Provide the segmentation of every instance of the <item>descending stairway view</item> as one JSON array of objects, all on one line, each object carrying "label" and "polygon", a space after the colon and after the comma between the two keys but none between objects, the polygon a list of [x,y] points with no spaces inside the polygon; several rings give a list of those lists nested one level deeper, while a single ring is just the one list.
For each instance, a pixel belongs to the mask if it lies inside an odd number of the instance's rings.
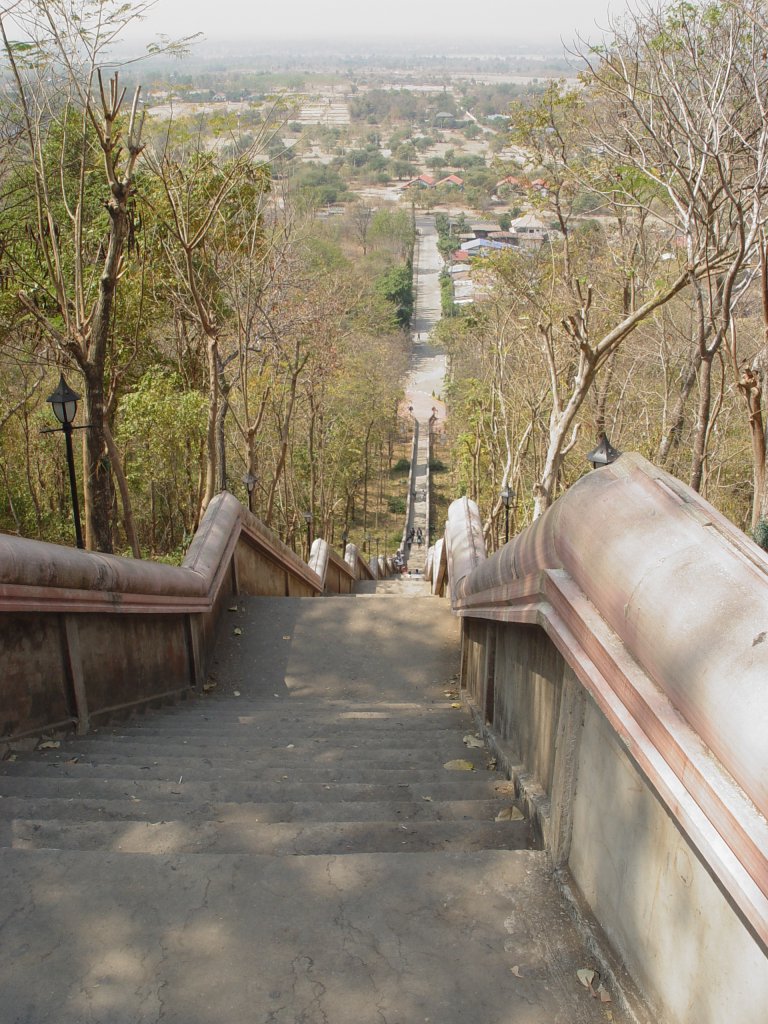
[{"label": "descending stairway view", "polygon": [[256,1024],[467,1024],[586,1024],[625,1019],[615,1004],[603,1003],[580,983],[576,972],[596,967],[567,915],[529,826],[516,807],[511,783],[497,772],[457,697],[458,628],[447,603],[429,596],[420,580],[369,583],[349,597],[235,599],[225,612],[207,696],[15,755],[0,765],[2,850],[0,1024],[202,1024],[214,1021]]}]

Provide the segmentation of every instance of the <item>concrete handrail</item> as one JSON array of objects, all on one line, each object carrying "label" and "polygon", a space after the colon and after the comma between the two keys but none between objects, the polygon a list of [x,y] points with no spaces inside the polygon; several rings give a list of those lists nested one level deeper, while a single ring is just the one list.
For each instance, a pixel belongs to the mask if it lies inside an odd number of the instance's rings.
[{"label": "concrete handrail", "polygon": [[451,504],[446,534],[452,607],[460,616],[541,625],[581,681],[712,872],[764,944],[768,944],[768,756],[764,730],[768,712],[768,557],[700,496],[638,455],[630,452],[611,465],[582,477],[536,522],[490,558],[483,557],[481,524],[476,506],[465,498]]},{"label": "concrete handrail", "polygon": [[444,597],[447,573],[447,549],[445,539],[441,537],[431,550],[432,555],[431,570],[431,592],[437,596]]},{"label": "concrete handrail", "polygon": [[181,567],[79,550],[0,534],[0,662],[3,666],[3,685],[0,695],[1,739],[73,724],[85,732],[92,716],[182,693],[187,688],[202,684],[215,641],[216,624],[225,601],[233,594],[314,596],[323,593],[323,582],[307,565],[226,491],[212,500]]},{"label": "concrete handrail", "polygon": [[455,603],[460,584],[485,558],[485,547],[480,514],[477,504],[466,497],[462,497],[450,504],[445,533],[446,556],[450,564],[449,581],[452,603]]},{"label": "concrete handrail", "polygon": [[334,593],[338,594],[349,593],[353,590],[356,577],[347,562],[322,538],[318,538],[313,542],[309,562],[309,568],[316,573],[322,582],[324,593]]},{"label": "concrete handrail", "polygon": [[364,558],[356,545],[350,542],[346,546],[344,559],[356,580],[370,580],[375,578],[369,565]]},{"label": "concrete handrail", "polygon": [[210,503],[181,567],[64,547],[58,545],[0,534],[0,612],[55,610],[69,612],[95,610],[160,613],[208,609],[215,599],[217,587],[231,560],[233,550],[239,541],[262,551],[317,593],[323,592],[319,579],[300,558],[227,492],[222,492]]},{"label": "concrete handrail", "polygon": [[414,475],[417,463],[419,434],[420,426],[418,420],[413,416],[413,425],[414,429],[411,450],[411,455],[408,476],[404,527],[401,539],[400,550],[404,552],[407,550],[407,545],[408,535],[411,524],[413,512],[413,493]]}]

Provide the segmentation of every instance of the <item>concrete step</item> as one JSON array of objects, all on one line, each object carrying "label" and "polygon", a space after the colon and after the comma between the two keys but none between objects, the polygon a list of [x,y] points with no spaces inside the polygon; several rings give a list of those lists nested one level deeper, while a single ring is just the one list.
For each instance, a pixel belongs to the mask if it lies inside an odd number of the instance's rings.
[{"label": "concrete step", "polygon": [[[260,761],[222,767],[216,764],[205,764],[202,759],[185,759],[183,764],[174,765],[173,760],[155,763],[144,757],[135,762],[117,758],[115,764],[101,758],[92,762],[83,760],[71,765],[41,764],[34,762],[6,762],[0,765],[0,779],[21,778],[87,783],[91,779],[136,782],[184,779],[188,782],[217,784],[221,785],[289,780],[293,783],[322,783],[397,786],[401,784],[426,785],[442,780],[449,770],[415,764],[411,766],[398,763],[369,766],[361,760],[357,766],[308,764],[303,761],[290,762],[290,752]],[[453,771],[459,784],[480,773],[487,774],[484,760],[476,756],[472,758],[458,751],[459,759],[475,765],[475,771]]]},{"label": "concrete step", "polygon": [[420,576],[410,576],[406,574],[395,578],[373,581],[361,581],[356,584],[354,597],[383,596],[406,598],[421,597],[432,597],[429,584]]},{"label": "concrete step", "polygon": [[164,800],[175,802],[211,803],[223,800],[230,803],[315,801],[328,802],[394,801],[417,802],[429,797],[434,801],[505,798],[514,796],[512,784],[489,772],[445,772],[452,777],[443,781],[442,776],[424,780],[395,783],[380,776],[378,783],[297,781],[288,775],[278,781],[267,780],[212,782],[178,779],[170,780],[104,778],[97,775],[87,778],[9,776],[3,777],[2,788],[3,799],[14,797],[107,800],[113,799]]},{"label": "concrete step", "polygon": [[[454,729],[458,720],[471,721],[466,708],[457,707],[458,695],[440,701],[406,702],[325,701],[321,704],[313,700],[303,700],[293,697],[275,698],[271,695],[252,698],[245,696],[237,698],[228,694],[223,696],[203,697],[176,706],[151,711],[144,715],[95,727],[91,735],[132,732],[144,729],[199,729],[207,727],[207,723],[221,721],[225,726],[240,725],[263,730],[278,727],[285,722],[303,722],[313,733],[325,728],[415,730],[429,728]],[[452,691],[455,684],[449,683],[445,690]]]},{"label": "concrete step", "polygon": [[592,965],[565,913],[541,851],[432,852],[338,856],[166,855],[0,849],[0,920],[11,922],[0,935],[4,982],[0,1024],[218,1024],[222,1021],[285,1024],[396,1024],[466,1024],[470,1021],[527,1024],[606,1024],[605,1010],[577,981],[576,970]]},{"label": "concrete step", "polygon": [[217,712],[197,715],[191,709],[188,716],[147,718],[96,729],[86,737],[61,736],[61,740],[70,743],[75,739],[86,743],[97,742],[106,737],[167,737],[171,742],[201,740],[217,735],[258,739],[259,743],[269,741],[270,737],[288,742],[301,734],[310,739],[337,738],[340,743],[354,742],[357,736],[365,742],[381,737],[386,743],[395,740],[417,744],[420,738],[431,741],[454,735],[461,729],[461,736],[475,727],[465,710],[425,714],[418,716],[393,718],[383,713],[378,718],[362,712],[359,718],[352,712],[324,718],[294,711],[276,713],[268,708],[262,713],[260,708],[243,706],[239,712],[223,707]]},{"label": "concrete step", "polygon": [[161,855],[200,853],[251,854],[276,856],[317,855],[342,855],[383,852],[472,851],[490,849],[526,849],[535,846],[531,826],[526,821],[486,822],[418,822],[366,821],[319,823],[230,823],[215,821],[192,823],[174,820],[130,822],[17,819],[12,821],[0,821],[0,845],[20,849],[98,850]]},{"label": "concrete step", "polygon": [[[257,599],[226,615],[216,656],[217,693],[179,707],[131,720],[0,765],[0,952],[4,977],[0,1024],[217,1024],[224,1021],[264,1024],[466,1024],[471,1021],[523,1024],[605,1024],[604,1011],[577,982],[576,969],[592,965],[565,913],[542,852],[522,849],[533,841],[528,822],[495,819],[515,804],[514,784],[485,768],[488,754],[461,741],[473,726],[464,709],[454,707],[458,631],[444,601],[373,594],[356,599]],[[475,772],[449,771],[443,763],[460,757],[478,765]]]},{"label": "concrete step", "polygon": [[236,803],[223,800],[196,803],[188,801],[131,797],[90,798],[86,797],[6,797],[0,800],[0,820],[65,819],[69,821],[143,821],[156,822],[168,820],[234,822],[250,825],[281,822],[374,822],[389,821],[397,824],[409,821],[493,821],[499,812],[513,805],[511,786],[508,792],[498,792],[490,799],[436,799],[426,796],[414,802],[405,799],[355,801],[307,800]]},{"label": "concrete step", "polygon": [[131,746],[142,747],[159,753],[160,744],[180,756],[240,756],[248,752],[255,757],[260,750],[296,749],[304,756],[328,754],[338,750],[358,751],[362,749],[387,751],[394,755],[427,747],[439,750],[464,746],[463,736],[476,736],[471,722],[461,723],[467,728],[420,730],[391,728],[381,729],[334,728],[322,729],[290,722],[271,729],[250,728],[236,724],[228,726],[213,721],[208,727],[192,730],[176,729],[141,729],[119,732],[104,732],[84,737],[62,738],[60,747],[52,750],[19,751],[10,756],[18,761],[36,759],[61,760],[73,756],[94,757],[111,751],[118,752]]},{"label": "concrete step", "polygon": [[195,774],[199,777],[216,770],[246,777],[254,772],[305,765],[315,770],[342,768],[393,770],[436,769],[449,760],[462,758],[474,764],[477,770],[485,769],[490,755],[482,748],[467,749],[458,733],[440,743],[420,748],[410,745],[378,747],[361,743],[350,744],[347,748],[316,739],[287,744],[283,741],[260,747],[247,743],[227,744],[223,736],[207,741],[164,743],[160,737],[108,739],[98,743],[73,743],[56,751],[16,755],[16,759],[0,762],[0,776],[24,773],[43,774],[57,770],[65,774],[74,774],[88,766],[116,766],[133,760],[135,770]]}]

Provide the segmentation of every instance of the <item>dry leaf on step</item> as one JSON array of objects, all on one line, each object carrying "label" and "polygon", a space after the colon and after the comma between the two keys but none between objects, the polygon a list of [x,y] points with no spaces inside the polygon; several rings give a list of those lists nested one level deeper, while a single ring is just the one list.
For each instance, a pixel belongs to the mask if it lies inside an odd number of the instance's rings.
[{"label": "dry leaf on step", "polygon": [[576,973],[581,984],[591,992],[592,990],[592,983],[596,976],[594,970],[588,969],[579,969]]},{"label": "dry leaf on step", "polygon": [[462,706],[460,702],[454,702],[452,703],[451,703],[450,707],[456,709],[461,709]]},{"label": "dry leaf on step", "polygon": [[468,734],[463,737],[463,741],[466,746],[473,748],[480,748],[484,747],[484,741],[476,736],[471,734]]},{"label": "dry leaf on step", "polygon": [[497,815],[495,819],[496,822],[507,821],[515,821],[524,820],[524,815],[518,808],[512,805],[501,810]]},{"label": "dry leaf on step", "polygon": [[242,634],[242,629],[238,627],[233,630],[233,635],[237,636],[241,636]]},{"label": "dry leaf on step", "polygon": [[510,969],[513,974],[518,978],[522,978],[523,976],[518,965],[516,965],[511,968]]},{"label": "dry leaf on step", "polygon": [[465,759],[455,759],[444,763],[443,767],[449,770],[460,771],[474,771],[474,765],[469,761]]},{"label": "dry leaf on step", "polygon": [[39,744],[38,749],[57,749],[61,746],[60,741],[48,740]]}]

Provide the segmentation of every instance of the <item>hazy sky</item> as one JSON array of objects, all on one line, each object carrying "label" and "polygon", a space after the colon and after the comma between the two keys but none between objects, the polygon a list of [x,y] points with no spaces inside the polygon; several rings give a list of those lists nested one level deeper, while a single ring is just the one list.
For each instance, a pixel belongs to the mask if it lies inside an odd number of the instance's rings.
[{"label": "hazy sky", "polygon": [[624,0],[450,0],[430,0],[420,3],[409,0],[320,0],[271,0],[261,3],[242,0],[159,0],[144,24],[141,34],[166,33],[175,36],[201,31],[210,39],[260,39],[317,37],[329,41],[346,37],[395,38],[404,42],[413,37],[421,42],[430,38],[459,42],[473,39],[496,40],[505,48],[514,43],[546,42],[556,46],[561,38],[569,43],[577,33],[594,37],[606,25],[608,8],[615,12],[625,6]]}]

